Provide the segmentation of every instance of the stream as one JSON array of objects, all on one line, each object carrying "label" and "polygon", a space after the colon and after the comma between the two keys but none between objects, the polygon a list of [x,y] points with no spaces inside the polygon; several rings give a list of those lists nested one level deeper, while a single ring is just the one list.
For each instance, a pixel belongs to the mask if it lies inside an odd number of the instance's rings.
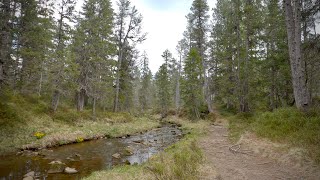
[{"label": "stream", "polygon": [[[0,180],[22,180],[24,175],[31,171],[34,171],[36,179],[47,180],[65,180],[80,179],[91,174],[92,172],[102,170],[109,169],[116,165],[125,164],[140,164],[148,160],[149,157],[157,153],[172,144],[180,140],[182,133],[180,129],[176,125],[166,124],[161,127],[147,132],[120,138],[111,138],[88,141],[82,143],[72,144],[50,149],[46,149],[39,152],[33,152],[25,153],[21,155],[7,156],[0,157]],[[79,172],[75,174],[56,173],[52,174],[48,173],[51,165],[49,163],[53,161],[60,161],[68,167],[74,168]],[[115,157],[115,154],[119,155],[121,157]]]}]

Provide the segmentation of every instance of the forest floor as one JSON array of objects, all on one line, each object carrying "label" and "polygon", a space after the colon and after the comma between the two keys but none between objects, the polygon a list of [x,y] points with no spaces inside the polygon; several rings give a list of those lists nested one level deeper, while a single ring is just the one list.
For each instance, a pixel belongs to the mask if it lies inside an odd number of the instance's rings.
[{"label": "forest floor", "polygon": [[237,142],[233,143],[229,137],[228,121],[218,115],[218,117],[215,124],[210,126],[208,134],[198,142],[199,146],[202,149],[205,156],[205,163],[201,169],[200,168],[201,179],[232,179],[258,179],[262,180],[279,179],[303,179],[318,180],[320,177],[320,170],[319,166],[315,165],[312,160],[308,159],[305,155],[303,149],[299,148],[292,148],[291,146],[281,143],[275,143],[263,138],[258,137],[254,134],[250,132],[243,133]]}]

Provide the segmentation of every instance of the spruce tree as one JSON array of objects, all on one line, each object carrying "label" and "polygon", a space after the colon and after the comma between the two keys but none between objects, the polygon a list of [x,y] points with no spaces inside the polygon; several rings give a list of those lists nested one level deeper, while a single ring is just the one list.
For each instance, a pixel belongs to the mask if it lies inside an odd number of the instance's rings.
[{"label": "spruce tree", "polygon": [[69,25],[73,20],[75,4],[76,2],[73,0],[61,0],[58,4],[58,14],[59,14],[56,25],[56,29],[54,38],[55,42],[54,53],[53,57],[50,63],[50,84],[52,87],[52,92],[53,90],[52,96],[51,109],[55,112],[58,106],[61,94],[63,94],[65,84],[64,83],[67,75],[66,72],[66,67],[70,66],[67,62],[67,53],[68,53],[67,49],[69,45],[68,41],[70,40],[71,36],[71,26]]},{"label": "spruce tree", "polygon": [[77,93],[77,110],[82,111],[84,107],[85,98],[90,96],[93,100],[93,112],[95,115],[95,103],[99,96],[99,92],[102,86],[101,82],[105,72],[109,72],[103,67],[108,67],[108,64],[113,62],[110,59],[114,52],[114,42],[112,37],[113,29],[113,12],[110,1],[100,0],[88,0],[83,7],[83,12],[82,16],[79,20],[76,32],[74,36],[74,41],[73,45],[77,63],[79,68],[78,86]]},{"label": "spruce tree", "polygon": [[42,86],[44,66],[49,57],[48,58],[49,51],[52,47],[52,26],[53,28],[52,14],[53,12],[48,8],[52,8],[52,6],[48,5],[49,1],[43,1],[27,0],[21,2],[21,13],[19,30],[20,38],[19,44],[20,46],[20,56],[22,60],[20,80],[20,88],[23,93],[36,93],[36,92],[40,95]]},{"label": "spruce tree", "polygon": [[204,106],[204,98],[202,89],[203,75],[202,64],[201,57],[198,52],[196,48],[192,48],[186,60],[185,59],[184,74],[184,78],[182,82],[182,96],[184,103],[184,108],[187,110],[189,115],[191,119],[199,119],[201,115],[203,104]]},{"label": "spruce tree", "polygon": [[190,46],[191,48],[195,48],[198,52],[201,58],[202,65],[203,83],[203,89],[206,102],[209,112],[213,112],[212,104],[211,99],[211,95],[208,78],[207,68],[207,53],[206,55],[207,47],[207,34],[209,30],[209,7],[206,0],[194,0],[190,9],[191,12],[187,15],[188,23],[188,28],[187,26],[189,37],[190,35]]},{"label": "spruce tree", "polygon": [[167,66],[166,64],[162,64],[156,74],[156,83],[158,91],[157,90],[158,103],[160,107],[161,115],[162,119],[163,118],[167,116],[170,105],[170,88],[168,72]]}]

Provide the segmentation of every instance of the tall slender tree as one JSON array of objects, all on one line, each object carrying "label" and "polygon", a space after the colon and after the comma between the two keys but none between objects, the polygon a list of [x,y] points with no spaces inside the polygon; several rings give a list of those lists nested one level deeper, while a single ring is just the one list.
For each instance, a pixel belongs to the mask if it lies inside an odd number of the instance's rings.
[{"label": "tall slender tree", "polygon": [[67,65],[67,49],[71,35],[71,26],[69,25],[73,20],[75,4],[76,2],[73,0],[61,0],[58,4],[58,12],[59,16],[57,22],[57,26],[55,34],[55,52],[51,62],[51,78],[53,89],[51,108],[54,112],[56,111],[58,106],[61,94],[63,90],[62,85],[63,87],[64,77],[66,76],[65,72],[65,68]]},{"label": "tall slender tree", "polygon": [[118,55],[117,71],[116,76],[115,89],[114,110],[116,113],[119,109],[119,98],[121,82],[121,75],[125,69],[122,69],[126,52],[127,53],[135,46],[135,44],[143,42],[146,38],[146,34],[142,33],[142,15],[138,11],[135,6],[132,6],[130,0],[120,0],[117,2],[118,10],[115,17],[116,20],[115,24],[116,29],[116,39]]},{"label": "tall slender tree", "polygon": [[185,105],[183,106],[187,109],[189,114],[192,119],[199,119],[201,115],[203,104],[204,106],[204,98],[202,89],[201,82],[203,82],[203,72],[202,68],[203,68],[201,60],[201,57],[197,50],[198,49],[193,48],[190,52],[186,60],[185,59],[184,74],[184,79],[182,83],[182,95]]},{"label": "tall slender tree", "polygon": [[202,67],[203,73],[203,89],[206,102],[209,112],[213,112],[212,104],[211,99],[211,95],[209,89],[208,77],[207,70],[207,58],[206,54],[207,48],[207,38],[209,17],[209,7],[206,0],[194,0],[190,9],[191,12],[187,15],[188,23],[188,28],[190,36],[191,43],[190,46],[197,49],[201,58],[203,69]]}]

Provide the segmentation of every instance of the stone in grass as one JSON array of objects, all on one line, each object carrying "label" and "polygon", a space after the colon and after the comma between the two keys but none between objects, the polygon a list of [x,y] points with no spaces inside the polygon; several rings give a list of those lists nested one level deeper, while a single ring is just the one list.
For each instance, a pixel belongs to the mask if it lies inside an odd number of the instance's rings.
[{"label": "stone in grass", "polygon": [[125,155],[130,156],[128,155],[133,155],[134,153],[133,154],[134,150],[129,146],[128,145],[125,149]]},{"label": "stone in grass", "polygon": [[35,173],[36,172],[32,171],[28,173],[24,175],[24,176],[23,180],[34,180]]},{"label": "stone in grass", "polygon": [[127,165],[131,165],[130,161],[129,160],[125,160],[124,163]]},{"label": "stone in grass", "polygon": [[34,177],[35,176],[35,172],[33,171],[30,172],[24,175],[24,177]]},{"label": "stone in grass", "polygon": [[74,161],[80,161],[81,159],[81,155],[76,153],[76,154],[73,155],[67,158],[67,160]]},{"label": "stone in grass", "polygon": [[50,169],[48,170],[48,174],[62,173],[64,170],[66,166],[66,164],[61,162],[62,161],[53,161],[49,163],[50,165]]},{"label": "stone in grass", "polygon": [[66,167],[64,170],[65,173],[70,174],[74,174],[79,172],[74,168],[72,168]]},{"label": "stone in grass", "polygon": [[116,153],[112,155],[113,158],[120,159],[121,157],[122,156],[118,153]]}]

